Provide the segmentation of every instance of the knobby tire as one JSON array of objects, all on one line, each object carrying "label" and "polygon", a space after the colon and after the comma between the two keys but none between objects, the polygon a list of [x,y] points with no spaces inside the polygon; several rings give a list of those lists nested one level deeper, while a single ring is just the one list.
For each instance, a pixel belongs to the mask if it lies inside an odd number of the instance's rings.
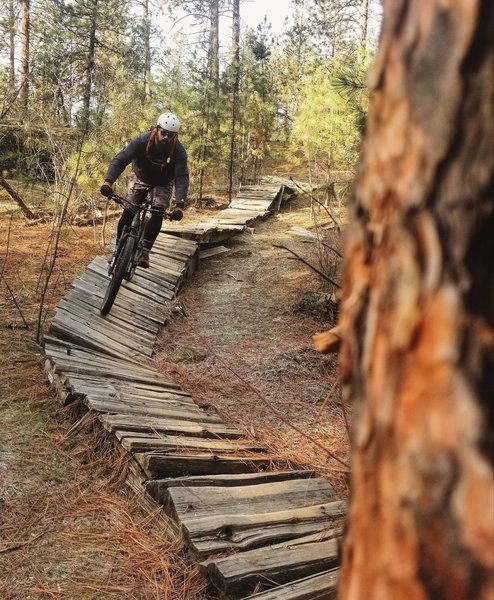
[{"label": "knobby tire", "polygon": [[120,252],[116,258],[116,262],[113,274],[108,285],[100,310],[102,315],[107,315],[114,303],[124,277],[130,265],[134,248],[134,238],[130,237],[127,237]]}]

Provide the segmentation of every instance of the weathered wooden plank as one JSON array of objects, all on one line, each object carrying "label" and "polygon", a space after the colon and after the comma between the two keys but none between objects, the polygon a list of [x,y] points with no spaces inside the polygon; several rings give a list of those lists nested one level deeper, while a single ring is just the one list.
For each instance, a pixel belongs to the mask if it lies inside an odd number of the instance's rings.
[{"label": "weathered wooden plank", "polygon": [[179,435],[155,435],[148,433],[138,432],[131,434],[127,431],[120,431],[116,430],[115,435],[120,442],[123,448],[133,453],[140,452],[138,453],[153,451],[195,451],[199,450],[217,453],[262,452],[263,448],[244,443],[237,443],[224,440],[183,436]]},{"label": "weathered wooden plank", "polygon": [[[143,302],[142,296],[130,290],[123,284],[119,291],[114,306],[118,307],[132,315],[139,315],[146,320],[155,321],[159,319],[158,323],[163,324],[163,301],[157,302],[150,298],[148,302]],[[94,271],[86,270],[84,276],[73,282],[72,287],[84,293],[89,293],[96,299],[102,300],[105,293],[108,280]],[[174,293],[170,292],[172,298]]]},{"label": "weathered wooden plank", "polygon": [[[132,289],[128,286],[128,282],[124,280],[116,298],[115,304],[152,319],[162,315],[163,311],[163,301],[154,299],[150,297],[145,303],[141,294]],[[96,283],[101,290],[101,298],[104,296],[108,282],[108,276],[100,273],[96,270],[89,268],[97,259],[94,259],[86,271],[83,276],[84,281]],[[175,293],[169,292],[170,296],[173,297]],[[77,281],[72,285],[77,286]]]},{"label": "weathered wooden plank", "polygon": [[153,261],[154,267],[157,267],[158,271],[164,270],[162,271],[173,273],[179,278],[184,274],[186,267],[187,260],[183,260],[170,255],[172,253],[166,252],[155,252],[154,250],[150,252],[150,257]]},{"label": "weathered wooden plank", "polygon": [[215,243],[227,240],[234,236],[239,234],[245,230],[245,225],[218,225],[217,222],[214,226],[208,223],[197,223],[199,224],[178,226],[176,225],[164,225],[165,230],[174,235],[196,240],[202,243]]},{"label": "weathered wooden plank", "polygon": [[227,209],[221,214],[216,217],[216,221],[219,225],[229,223],[247,223],[253,220],[266,216],[270,214],[268,211],[263,211],[253,210],[253,211],[233,209]]},{"label": "weathered wooden plank", "polygon": [[[55,372],[64,373],[68,374],[73,373],[77,375],[86,375],[92,377],[99,377],[105,380],[111,380],[115,382],[124,381],[134,384],[145,383],[154,381],[165,389],[179,391],[179,386],[158,377],[153,377],[152,373],[141,372],[134,368],[133,366],[124,371],[116,365],[110,365],[99,362],[89,360],[77,359],[70,360],[65,357],[54,357],[48,354],[49,358],[52,363]],[[185,392],[182,392],[183,395],[189,395]]]},{"label": "weathered wooden plank", "polygon": [[232,473],[242,473],[255,471],[261,469],[266,469],[271,465],[271,460],[265,457],[237,456],[213,454],[186,453],[179,455],[169,455],[150,452],[152,453],[138,453],[134,455],[148,477],[152,478],[191,475],[202,475]]},{"label": "weathered wooden plank", "polygon": [[[101,405],[105,404],[107,412],[115,414],[119,414],[118,407],[121,414],[140,414],[143,416],[156,416],[153,411],[158,411],[158,415],[164,409],[172,411],[183,411],[187,414],[203,414],[198,411],[193,403],[176,398],[163,398],[158,401],[152,401],[145,398],[135,398],[131,395],[125,395],[120,392],[110,394],[110,390],[92,390],[79,387],[73,387],[74,391],[81,393],[86,392],[86,398],[89,402]],[[185,416],[183,420],[188,420]]]},{"label": "weathered wooden plank", "polygon": [[93,344],[106,345],[114,351],[120,350],[123,356],[135,356],[152,357],[152,349],[141,343],[136,342],[120,335],[117,331],[106,324],[104,320],[90,319],[75,314],[75,309],[71,311],[59,306],[56,310],[53,325],[84,340],[89,339]]},{"label": "weathered wooden plank", "polygon": [[[170,299],[170,292],[163,287],[161,289],[138,276],[137,270],[131,281],[124,280],[120,289],[131,291],[138,295],[154,301],[155,303],[160,304],[166,299]],[[95,260],[89,265],[88,270],[105,277],[106,284],[108,285],[110,279],[107,274],[107,265],[103,266]]]},{"label": "weathered wooden plank", "polygon": [[230,249],[223,246],[215,246],[217,247],[208,248],[200,251],[200,260],[204,259],[221,254],[228,252],[230,252]]},{"label": "weathered wooden plank", "polygon": [[77,381],[89,384],[93,381],[97,387],[101,383],[111,383],[117,388],[135,395],[145,395],[152,398],[160,398],[163,393],[172,393],[177,396],[191,399],[190,394],[181,389],[179,385],[169,381],[157,372],[142,370],[137,366],[129,363],[126,371],[122,371],[119,364],[113,365],[95,361],[89,358],[85,361],[80,359],[69,360],[73,357],[61,357],[48,355],[55,372],[67,375]]},{"label": "weathered wooden plank", "polygon": [[146,287],[148,282],[158,285],[162,288],[163,292],[166,292],[170,296],[174,296],[177,291],[178,285],[182,279],[176,277],[176,276],[165,273],[158,272],[157,270],[149,268],[149,269],[140,270],[140,272],[134,276],[142,287]]},{"label": "weathered wooden plank", "polygon": [[338,596],[338,589],[339,569],[332,569],[319,574],[310,576],[290,583],[279,586],[263,592],[248,596],[243,598],[243,600],[336,600]]},{"label": "weathered wooden plank", "polygon": [[65,405],[71,402],[75,399],[75,395],[71,391],[66,388],[58,375],[54,373],[51,365],[49,361],[45,361],[44,371],[52,388],[54,389],[62,405]]},{"label": "weathered wooden plank", "polygon": [[102,379],[124,389],[131,389],[133,393],[143,392],[151,396],[165,392],[171,392],[178,395],[190,397],[189,393],[181,389],[179,385],[170,381],[164,376],[157,372],[134,363],[125,363],[125,361],[111,362],[105,362],[89,355],[87,358],[71,355],[70,356],[46,353],[52,363],[56,372],[71,374],[80,380],[89,382],[93,381],[97,384]]},{"label": "weathered wooden plank", "polygon": [[[156,241],[154,247],[167,249],[170,251],[175,251],[184,256],[193,257],[197,251],[198,246],[195,241],[188,240],[161,232]],[[176,221],[174,224],[178,224]]]},{"label": "weathered wooden plank", "polygon": [[159,409],[165,406],[171,409],[177,410],[182,409],[189,412],[197,412],[201,414],[194,403],[185,397],[182,397],[170,394],[164,395],[158,400],[151,400],[144,397],[140,397],[136,398],[133,394],[126,394],[121,390],[116,389],[109,386],[97,388],[93,388],[85,385],[75,385],[69,380],[72,388],[81,393],[86,393],[87,396],[96,401],[117,402],[122,406],[122,414],[128,414],[127,407],[132,407],[136,408],[141,407],[143,414],[147,414],[147,410],[155,408]]},{"label": "weathered wooden plank", "polygon": [[221,594],[232,596],[245,595],[252,593],[256,585],[276,584],[281,585],[337,567],[339,552],[339,540],[331,540],[299,546],[273,549],[269,546],[220,559],[205,561],[200,564],[202,570]]},{"label": "weathered wooden plank", "polygon": [[46,355],[55,359],[63,357],[68,360],[72,357],[79,357],[85,360],[94,361],[96,365],[100,361],[105,364],[114,365],[120,365],[128,370],[137,370],[138,372],[147,371],[156,373],[157,376],[163,376],[148,367],[129,358],[115,357],[103,354],[97,350],[94,350],[47,334],[43,336],[43,344]]},{"label": "weathered wooden plank", "polygon": [[133,351],[129,352],[129,348],[121,344],[111,341],[107,338],[92,331],[90,327],[86,326],[82,327],[75,324],[71,319],[65,319],[63,315],[58,315],[53,321],[50,327],[50,334],[60,337],[62,339],[95,349],[118,358],[125,356],[136,361],[141,361],[146,359],[146,355]]},{"label": "weathered wooden plank", "polygon": [[200,410],[205,410],[193,402],[189,393],[181,389],[174,384],[167,381],[155,381],[151,378],[141,383],[136,377],[136,380],[128,382],[124,379],[112,378],[109,373],[103,382],[101,377],[96,377],[90,374],[69,373],[66,377],[70,377],[71,381],[82,386],[89,386],[93,385],[97,390],[100,385],[111,385],[118,390],[122,397],[137,398],[144,397],[150,400],[160,400],[170,398],[179,398],[183,401],[189,402]]},{"label": "weathered wooden plank", "polygon": [[177,406],[168,404],[164,404],[161,406],[147,406],[140,404],[129,404],[108,398],[99,397],[92,394],[83,397],[83,402],[87,407],[95,412],[111,414],[118,414],[137,415],[145,417],[174,418],[195,422],[200,422],[204,420],[204,415],[199,412],[195,412],[193,408],[187,409],[181,406]]},{"label": "weathered wooden plank", "polygon": [[102,378],[97,375],[77,373],[78,372],[67,372],[60,375],[64,381],[71,385],[90,390],[96,390],[111,389],[120,397],[134,401],[160,403],[172,400],[180,401],[182,404],[195,407],[198,411],[205,412],[205,410],[194,403],[191,397],[188,393],[167,384],[154,383],[136,383],[113,379],[109,376]]},{"label": "weathered wooden plank", "polygon": [[106,430],[113,432],[118,429],[120,431],[136,431],[165,433],[169,435],[178,434],[182,434],[207,438],[223,438],[238,439],[243,435],[240,431],[233,427],[226,425],[214,423],[200,422],[191,423],[190,421],[175,419],[161,419],[149,417],[130,417],[127,415],[104,415],[99,418]]},{"label": "weathered wooden plank", "polygon": [[162,402],[170,400],[179,400],[183,405],[197,406],[199,410],[203,410],[194,403],[190,394],[182,390],[176,388],[172,388],[162,385],[154,385],[140,384],[133,382],[129,385],[108,379],[108,381],[114,384],[119,390],[122,397],[131,400],[135,400],[152,402],[153,401]]},{"label": "weathered wooden plank", "polygon": [[[127,310],[123,307],[114,304],[111,312],[105,318],[106,321],[111,323],[119,321],[124,322],[124,326],[146,331],[155,336],[159,333],[159,327],[156,323],[141,315]],[[79,303],[85,303],[90,306],[98,313],[102,303],[103,289],[101,292],[101,297],[97,297],[95,294],[88,291],[82,287],[78,286],[71,289],[65,296],[65,300],[75,301]]]},{"label": "weathered wooden plank", "polygon": [[[128,320],[137,324],[162,325],[165,323],[163,312],[163,304],[160,303],[158,312],[154,310],[149,311],[147,306],[140,300],[132,304],[129,297],[125,303],[117,295],[117,299],[112,308],[112,313],[126,315]],[[97,306],[101,305],[106,289],[106,280],[94,273],[86,271],[85,275],[72,283],[72,290],[77,290],[80,294],[93,296],[93,301]],[[173,298],[174,292],[170,292],[170,297]]]},{"label": "weathered wooden plank", "polygon": [[283,511],[326,503],[335,500],[335,491],[328,481],[322,478],[278,481],[252,485],[233,486],[227,488],[220,486],[203,487],[199,488],[191,487],[185,487],[169,488],[167,492],[177,514],[180,518],[185,514],[192,515],[196,518],[210,516],[213,510],[215,514],[230,515],[239,513],[248,514]]},{"label": "weathered wooden plank", "polygon": [[[150,269],[142,269],[136,270],[135,276],[139,279],[140,278],[152,282],[154,286],[158,286],[160,288],[160,293],[172,294],[176,291],[177,277],[174,275],[160,272],[158,269],[149,267]],[[106,283],[108,280],[108,265],[106,261],[103,257],[96,257],[90,264],[87,271],[83,275],[84,279],[91,275],[101,281],[104,289],[106,289]]]},{"label": "weathered wooden plank", "polygon": [[[268,512],[242,513],[245,509],[249,510],[250,506],[239,505],[237,514],[222,515],[214,514],[213,508],[210,516],[195,518],[193,514],[185,514],[180,516],[185,536],[194,555],[203,557],[231,550],[246,550],[273,543],[296,538],[325,531],[330,527],[334,527],[345,515],[347,511],[347,503],[340,501],[336,501],[319,505],[274,512]],[[338,536],[342,531],[338,529]]]},{"label": "weathered wooden plank", "polygon": [[[164,234],[169,239],[165,241],[164,236],[159,235],[153,247],[153,252],[160,252],[168,255],[176,260],[181,260],[182,262],[186,262],[192,258],[197,250],[197,245],[195,242],[191,242],[178,237]],[[183,244],[187,244],[187,247]]]},{"label": "weathered wooden plank", "polygon": [[240,198],[230,204],[230,209],[241,210],[247,210],[264,213],[264,212],[269,211],[269,209],[273,203],[273,199],[266,200],[260,198],[254,201],[254,200],[247,198]]},{"label": "weathered wooden plank", "polygon": [[295,471],[272,471],[256,473],[225,474],[197,476],[193,477],[177,477],[170,479],[163,479],[150,482],[154,491],[154,495],[163,503],[165,499],[163,495],[169,487],[185,486],[190,487],[219,486],[224,486],[228,487],[238,485],[254,484],[293,479],[311,478],[315,476],[314,472],[309,470],[305,471],[293,470]]},{"label": "weathered wooden plank", "polygon": [[92,401],[96,401],[119,402],[122,407],[122,411],[126,410],[126,407],[140,407],[146,411],[151,408],[159,408],[165,405],[169,407],[183,408],[184,410],[197,412],[203,414],[190,397],[178,394],[175,394],[173,390],[165,390],[158,396],[151,398],[144,394],[139,395],[128,389],[115,385],[111,381],[103,380],[95,385],[79,380],[72,375],[63,374],[61,380],[68,390],[81,396],[90,397]]},{"label": "weathered wooden plank", "polygon": [[[176,285],[171,284],[152,269],[153,270],[137,269],[135,272],[131,282],[139,287],[144,289],[149,292],[149,296],[154,298],[157,302],[162,302],[164,298],[169,298],[171,294],[175,291]],[[98,260],[96,259],[91,262],[89,270],[105,278],[105,282],[109,280],[108,273],[108,265],[106,260]],[[150,271],[152,275],[146,275]]]},{"label": "weathered wooden plank", "polygon": [[[194,260],[198,250],[199,245],[195,242],[193,242],[194,246],[194,251],[187,250],[185,251],[177,247],[173,247],[168,244],[161,244],[157,241],[153,247],[153,251],[156,255],[180,261],[185,265]],[[181,242],[186,241],[182,238],[173,236],[175,241]]]},{"label": "weathered wooden plank", "polygon": [[152,347],[154,345],[157,335],[143,328],[137,327],[133,324],[125,320],[120,319],[113,314],[109,314],[104,317],[100,314],[99,306],[95,306],[74,295],[69,292],[65,297],[61,299],[57,307],[86,320],[92,323],[99,324],[105,329],[110,326],[120,338],[125,337],[138,343],[144,343],[148,346]]},{"label": "weathered wooden plank", "polygon": [[71,302],[69,296],[58,304],[55,315],[60,311],[65,311],[75,322],[84,324],[103,335],[127,346],[132,349],[137,349],[142,353],[149,353],[154,345],[156,337],[143,330],[141,331],[135,329],[132,331],[122,322],[114,319],[112,322],[101,316],[99,312],[93,308],[88,306],[84,306],[76,302]]},{"label": "weathered wooden plank", "polygon": [[253,193],[248,193],[250,194],[241,195],[231,202],[228,209],[233,209],[238,208],[238,205],[242,205],[244,207],[252,207],[253,210],[256,210],[260,205],[264,210],[268,210],[270,205],[274,202],[274,196],[270,196],[265,194],[261,194],[257,195]]},{"label": "weathered wooden plank", "polygon": [[[225,426],[219,416],[214,413],[209,413],[202,410],[195,404],[193,403],[184,407],[184,413],[182,418],[179,410],[175,409],[168,404],[164,404],[162,408],[169,412],[163,417],[158,417],[151,415],[142,415],[140,418],[133,414],[131,418],[136,424],[149,422],[160,422],[160,420],[167,421],[182,421],[194,423],[201,425],[223,427]],[[114,412],[110,417],[110,424],[114,418],[118,424],[119,420],[129,419],[129,412],[119,414]]]}]

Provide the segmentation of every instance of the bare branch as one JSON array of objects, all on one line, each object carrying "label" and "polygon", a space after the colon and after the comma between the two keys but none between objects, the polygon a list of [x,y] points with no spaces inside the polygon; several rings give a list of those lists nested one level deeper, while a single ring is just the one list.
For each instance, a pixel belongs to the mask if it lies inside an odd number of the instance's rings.
[{"label": "bare branch", "polygon": [[294,184],[300,190],[309,197],[326,211],[336,226],[338,233],[341,234],[341,227],[339,222],[333,212],[330,206],[327,207],[322,203],[312,194],[303,188],[298,184],[294,181],[292,177],[289,178]]},{"label": "bare branch", "polygon": [[324,273],[303,258],[295,252],[289,248],[281,244],[271,244],[275,247],[284,249],[291,253],[299,260],[313,270],[324,279],[336,287],[341,289],[341,286],[336,282]]},{"label": "bare branch", "polygon": [[34,220],[38,217],[30,210],[16,190],[14,190],[1,174],[0,177],[0,186],[2,186],[16,203],[19,207],[27,219]]}]

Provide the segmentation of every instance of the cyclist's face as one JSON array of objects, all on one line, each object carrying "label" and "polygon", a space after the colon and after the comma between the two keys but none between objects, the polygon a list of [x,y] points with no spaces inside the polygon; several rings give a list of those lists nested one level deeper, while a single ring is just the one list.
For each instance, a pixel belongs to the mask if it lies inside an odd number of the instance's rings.
[{"label": "cyclist's face", "polygon": [[171,132],[161,128],[162,127],[158,127],[157,129],[158,139],[159,142],[164,143],[171,141],[176,135],[176,133],[175,132]]}]

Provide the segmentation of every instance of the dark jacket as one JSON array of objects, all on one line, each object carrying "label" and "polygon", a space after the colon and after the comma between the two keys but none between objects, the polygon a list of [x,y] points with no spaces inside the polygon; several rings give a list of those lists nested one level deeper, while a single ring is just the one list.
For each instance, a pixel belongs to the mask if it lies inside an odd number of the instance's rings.
[{"label": "dark jacket", "polygon": [[176,140],[175,148],[170,157],[170,144],[166,144],[160,149],[153,143],[149,144],[152,131],[148,131],[131,140],[125,148],[112,159],[105,176],[105,181],[114,182],[131,162],[133,171],[141,181],[154,186],[163,186],[174,180],[176,200],[185,202],[187,198],[189,180],[187,158],[186,152],[180,141]]}]

